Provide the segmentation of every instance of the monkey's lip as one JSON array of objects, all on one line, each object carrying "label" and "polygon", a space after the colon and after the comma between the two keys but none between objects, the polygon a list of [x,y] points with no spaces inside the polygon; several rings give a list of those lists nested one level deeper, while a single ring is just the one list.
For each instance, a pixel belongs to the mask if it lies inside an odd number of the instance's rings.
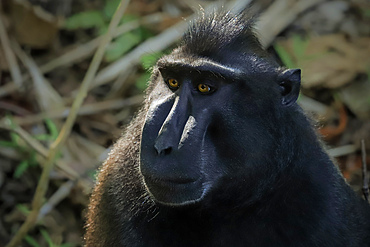
[{"label": "monkey's lip", "polygon": [[154,198],[157,202],[165,205],[178,206],[186,205],[194,203],[198,201],[203,195],[203,180],[201,176],[197,179],[180,177],[162,178],[154,178],[144,177],[145,184],[149,192]]},{"label": "monkey's lip", "polygon": [[150,180],[151,182],[163,184],[185,184],[189,184],[197,182],[199,179],[200,178],[193,179],[195,178],[185,178],[181,177],[175,178],[159,178],[149,177],[145,177],[146,180]]}]

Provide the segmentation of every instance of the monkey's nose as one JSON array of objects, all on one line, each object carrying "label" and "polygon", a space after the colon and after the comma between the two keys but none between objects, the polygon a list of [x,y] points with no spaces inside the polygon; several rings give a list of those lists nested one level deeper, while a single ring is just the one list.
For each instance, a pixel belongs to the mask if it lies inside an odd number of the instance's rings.
[{"label": "monkey's nose", "polygon": [[165,121],[155,141],[154,146],[158,156],[160,156],[169,155],[177,145],[179,137],[176,131],[176,126],[171,122],[173,121]]},{"label": "monkey's nose", "polygon": [[160,141],[157,141],[154,146],[154,147],[156,151],[158,156],[161,156],[170,154],[172,150],[172,147],[168,145],[165,145],[167,144]]}]

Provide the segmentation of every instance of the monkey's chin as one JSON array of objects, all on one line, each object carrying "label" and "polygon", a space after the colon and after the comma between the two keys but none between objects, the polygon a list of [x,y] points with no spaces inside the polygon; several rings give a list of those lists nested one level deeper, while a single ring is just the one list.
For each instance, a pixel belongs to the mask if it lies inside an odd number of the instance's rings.
[{"label": "monkey's chin", "polygon": [[194,204],[202,200],[205,194],[205,188],[204,190],[202,179],[198,179],[194,181],[182,182],[163,180],[158,179],[144,178],[144,182],[147,189],[156,202],[168,206],[173,206],[177,207],[189,205]]}]

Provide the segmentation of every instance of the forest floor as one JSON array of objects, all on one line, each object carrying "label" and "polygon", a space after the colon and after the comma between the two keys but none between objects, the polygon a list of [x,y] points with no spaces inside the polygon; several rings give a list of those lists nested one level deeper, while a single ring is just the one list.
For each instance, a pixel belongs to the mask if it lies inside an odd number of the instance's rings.
[{"label": "forest floor", "polygon": [[[5,246],[19,229],[31,210],[31,204],[48,150],[59,134],[94,54],[120,0],[11,0],[0,2],[0,246]],[[150,68],[160,56],[173,49],[187,26],[186,22],[203,6],[206,11],[217,7],[221,1],[189,0],[136,0],[130,2],[111,43],[107,48],[101,65],[65,144],[58,153],[54,168],[50,174],[50,184],[36,226],[31,229],[23,241],[21,246],[81,246],[85,212],[97,169],[107,156],[111,146],[121,134],[125,125],[129,123],[141,103],[150,73]],[[308,0],[235,0],[224,3],[227,7],[241,8],[250,2],[251,12],[259,14],[256,31],[263,45],[287,68],[302,68],[302,88],[299,103],[315,121],[318,130],[344,176],[360,195],[362,184],[361,139],[367,146],[367,165],[370,160],[370,5],[368,0],[340,0],[336,1]]]}]

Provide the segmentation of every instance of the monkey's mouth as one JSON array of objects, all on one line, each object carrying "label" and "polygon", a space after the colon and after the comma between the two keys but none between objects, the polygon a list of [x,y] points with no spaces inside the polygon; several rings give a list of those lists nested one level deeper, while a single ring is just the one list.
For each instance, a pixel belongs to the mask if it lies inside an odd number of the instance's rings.
[{"label": "monkey's mouth", "polygon": [[191,186],[192,184],[196,184],[196,182],[200,180],[199,178],[193,179],[195,178],[186,178],[182,177],[176,178],[155,178],[151,176],[144,176],[144,180],[146,184],[149,184],[153,186],[159,186],[164,187],[168,186],[170,188],[176,186]]},{"label": "monkey's mouth", "polygon": [[167,179],[157,179],[156,181],[160,183],[167,184],[188,184],[196,182],[199,179],[185,178],[169,178]]},{"label": "monkey's mouth", "polygon": [[167,179],[158,178],[144,177],[144,181],[147,188],[150,193],[154,198],[157,202],[167,205],[178,206],[190,204],[195,202],[201,199],[203,192],[203,183],[201,178],[196,179],[190,178],[165,178]]}]

